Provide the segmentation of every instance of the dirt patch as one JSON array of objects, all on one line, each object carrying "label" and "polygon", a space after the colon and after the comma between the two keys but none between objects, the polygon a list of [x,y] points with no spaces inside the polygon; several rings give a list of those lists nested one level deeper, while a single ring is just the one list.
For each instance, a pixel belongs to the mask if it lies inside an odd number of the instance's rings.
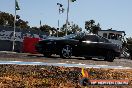
[{"label": "dirt patch", "polygon": [[[9,88],[18,88],[16,87],[23,88],[60,88],[82,88],[84,87],[79,84],[81,77],[82,79],[81,68],[74,67],[70,68],[66,67],[50,66],[31,65],[0,65],[0,87]],[[116,80],[123,79],[129,79],[129,85],[124,85],[120,86],[114,85],[115,86],[111,85],[103,86],[105,85],[99,86],[90,86],[90,85],[86,88],[132,88],[132,70],[126,70],[108,69],[101,69],[89,68],[84,70],[87,71],[89,75],[88,78],[93,80],[94,79],[98,80],[99,79],[118,79]]]}]

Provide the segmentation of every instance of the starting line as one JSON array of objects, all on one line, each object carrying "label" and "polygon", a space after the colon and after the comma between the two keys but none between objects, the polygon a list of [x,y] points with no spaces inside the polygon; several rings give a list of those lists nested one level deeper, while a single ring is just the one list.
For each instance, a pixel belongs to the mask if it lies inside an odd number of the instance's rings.
[{"label": "starting line", "polygon": [[71,67],[78,67],[83,68],[81,67],[86,68],[103,68],[116,69],[132,69],[132,68],[128,67],[119,66],[115,66],[103,65],[95,65],[81,64],[82,63],[76,64],[62,63],[52,63],[38,62],[30,62],[16,61],[0,61],[0,65],[4,64],[8,64],[19,65],[45,65],[54,66],[58,66]]}]

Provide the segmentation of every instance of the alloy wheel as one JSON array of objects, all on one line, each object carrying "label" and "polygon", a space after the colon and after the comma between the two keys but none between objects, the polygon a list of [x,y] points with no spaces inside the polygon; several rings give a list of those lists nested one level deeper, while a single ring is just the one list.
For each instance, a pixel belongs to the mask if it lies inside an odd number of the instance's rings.
[{"label": "alloy wheel", "polygon": [[67,45],[63,47],[61,53],[62,58],[70,58],[72,55],[72,47],[69,45]]}]

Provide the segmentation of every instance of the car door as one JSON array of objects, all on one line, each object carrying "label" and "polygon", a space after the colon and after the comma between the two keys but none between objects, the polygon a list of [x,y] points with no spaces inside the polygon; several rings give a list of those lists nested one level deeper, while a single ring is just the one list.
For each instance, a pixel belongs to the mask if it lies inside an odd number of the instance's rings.
[{"label": "car door", "polygon": [[110,42],[106,39],[102,37],[98,36],[98,40],[97,49],[98,54],[97,52],[98,56],[105,56],[106,54],[106,53],[110,47],[108,46],[110,46]]},{"label": "car door", "polygon": [[81,49],[83,55],[92,56],[96,56],[97,55],[96,48],[97,50],[98,38],[94,35],[87,35],[85,36],[84,36],[82,40],[80,45]]}]

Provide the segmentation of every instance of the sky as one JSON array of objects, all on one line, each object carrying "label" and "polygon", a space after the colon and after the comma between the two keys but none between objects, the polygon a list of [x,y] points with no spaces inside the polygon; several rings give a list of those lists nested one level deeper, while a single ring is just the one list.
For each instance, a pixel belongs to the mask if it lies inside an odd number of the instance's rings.
[{"label": "sky", "polygon": [[[84,31],[85,29],[85,21],[88,21],[92,19],[95,20],[95,24],[100,23],[102,30],[106,30],[110,28],[114,29],[112,30],[124,31],[126,32],[126,36],[128,37],[132,37],[132,0],[77,0],[74,2],[70,2],[69,18],[69,22],[74,22],[72,23],[79,25]],[[29,26],[33,27],[35,26],[39,27],[40,23],[40,19],[42,25],[46,24],[56,28],[58,27],[58,18],[60,22],[60,28],[65,22],[66,24],[67,11],[66,11],[68,4],[68,0],[17,0],[19,5],[20,9],[21,10],[17,11],[17,15],[20,15],[20,18],[24,20],[29,22]],[[15,11],[15,0],[0,0],[0,11],[9,13],[14,15]],[[65,9],[64,13],[60,14],[59,13],[57,3],[59,3],[63,4],[63,8]]]}]

